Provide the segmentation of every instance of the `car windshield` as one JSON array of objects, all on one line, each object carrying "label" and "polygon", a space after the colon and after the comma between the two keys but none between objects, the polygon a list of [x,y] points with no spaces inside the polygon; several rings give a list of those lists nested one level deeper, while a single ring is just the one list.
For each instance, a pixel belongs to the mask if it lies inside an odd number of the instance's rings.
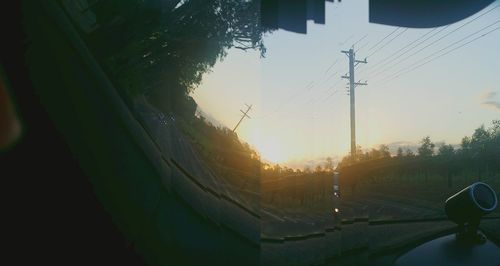
[{"label": "car windshield", "polygon": [[[315,263],[318,252],[323,254],[321,260],[368,247],[381,252],[391,246],[419,238],[422,234],[450,229],[455,225],[447,220],[444,208],[445,199],[476,181],[485,182],[498,192],[500,188],[500,55],[500,3],[494,2],[461,19],[435,26],[412,27],[370,22],[369,1],[308,1],[303,12],[293,6],[277,13],[263,12],[267,1],[239,0],[117,1],[90,1],[61,1],[60,4],[134,116],[155,143],[165,159],[180,175],[173,177],[173,187],[197,211],[210,213],[210,207],[190,198],[198,191],[184,190],[179,180],[190,180],[212,194],[220,196],[256,219],[258,234],[230,224],[244,236],[262,243],[266,262],[285,262],[292,258],[302,264]],[[293,250],[300,240],[318,243],[279,258],[278,246]],[[481,223],[487,228],[494,228],[500,213],[498,208]],[[293,18],[303,18],[300,23],[289,23],[285,12],[290,12]]]}]

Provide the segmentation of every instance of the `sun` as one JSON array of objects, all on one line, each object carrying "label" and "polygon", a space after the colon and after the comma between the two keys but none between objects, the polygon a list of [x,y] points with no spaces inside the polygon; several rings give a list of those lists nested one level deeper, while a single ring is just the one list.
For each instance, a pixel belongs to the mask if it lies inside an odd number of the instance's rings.
[{"label": "sun", "polygon": [[253,144],[261,156],[261,158],[267,161],[274,163],[282,163],[286,162],[289,158],[289,154],[287,154],[286,150],[283,144],[277,140],[272,138],[261,138]]},{"label": "sun", "polygon": [[292,150],[295,145],[290,145],[288,136],[281,134],[277,134],[271,130],[271,127],[256,126],[247,130],[243,130],[241,134],[243,138],[251,147],[257,151],[260,156],[262,160],[274,164],[283,164],[289,161],[292,156]]}]

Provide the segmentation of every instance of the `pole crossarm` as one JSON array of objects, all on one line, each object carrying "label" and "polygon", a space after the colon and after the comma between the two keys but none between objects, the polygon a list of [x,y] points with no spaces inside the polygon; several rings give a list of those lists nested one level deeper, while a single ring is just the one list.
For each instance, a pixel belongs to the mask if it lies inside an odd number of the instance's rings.
[{"label": "pole crossarm", "polygon": [[244,116],[251,119],[252,118],[248,115],[247,114],[246,112],[240,109],[240,112],[243,113],[243,117]]},{"label": "pole crossarm", "polygon": [[354,85],[358,86],[363,85],[369,85],[365,82],[355,82]]},{"label": "pole crossarm", "polygon": [[239,121],[236,125],[232,131],[235,132],[235,131],[238,127],[244,118],[246,117],[250,119],[252,118],[248,115],[249,110],[250,111],[252,107],[252,105],[250,105],[244,104],[247,106],[247,110],[245,111],[244,111],[240,109],[240,110],[242,113],[243,114]]},{"label": "pole crossarm", "polygon": [[356,66],[360,63],[366,64],[367,63],[366,58],[365,59],[361,61],[362,60],[354,60],[355,64],[354,65]]}]

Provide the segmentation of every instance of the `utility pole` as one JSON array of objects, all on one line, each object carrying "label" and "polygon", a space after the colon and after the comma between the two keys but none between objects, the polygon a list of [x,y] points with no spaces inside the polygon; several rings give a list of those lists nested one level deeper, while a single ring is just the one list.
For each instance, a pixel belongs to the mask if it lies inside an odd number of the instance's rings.
[{"label": "utility pole", "polygon": [[247,110],[245,111],[244,111],[240,109],[240,110],[243,114],[241,118],[235,127],[234,126],[233,132],[235,132],[235,131],[245,117],[250,118],[248,119],[252,118],[246,114],[251,110],[252,106],[253,105],[249,105],[245,104],[247,106]]},{"label": "utility pole", "polygon": [[363,61],[355,59],[355,53],[353,47],[347,51],[340,51],[347,55],[349,59],[349,75],[345,75],[341,77],[349,80],[349,85],[350,107],[350,118],[351,140],[351,155],[353,159],[356,154],[356,144],[355,123],[355,88],[360,85],[367,85],[366,81],[363,83],[361,82],[355,82],[355,66],[360,63],[367,64],[366,57]]}]

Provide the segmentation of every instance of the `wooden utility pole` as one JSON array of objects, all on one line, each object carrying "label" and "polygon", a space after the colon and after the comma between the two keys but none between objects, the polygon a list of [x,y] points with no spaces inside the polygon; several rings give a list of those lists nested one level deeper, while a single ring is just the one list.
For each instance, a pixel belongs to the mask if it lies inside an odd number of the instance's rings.
[{"label": "wooden utility pole", "polygon": [[249,105],[245,104],[247,106],[247,110],[246,111],[240,110],[242,113],[243,114],[241,118],[234,128],[233,131],[234,133],[235,131],[245,117],[250,118],[248,119],[252,118],[246,114],[251,110],[252,106],[253,105]]}]

